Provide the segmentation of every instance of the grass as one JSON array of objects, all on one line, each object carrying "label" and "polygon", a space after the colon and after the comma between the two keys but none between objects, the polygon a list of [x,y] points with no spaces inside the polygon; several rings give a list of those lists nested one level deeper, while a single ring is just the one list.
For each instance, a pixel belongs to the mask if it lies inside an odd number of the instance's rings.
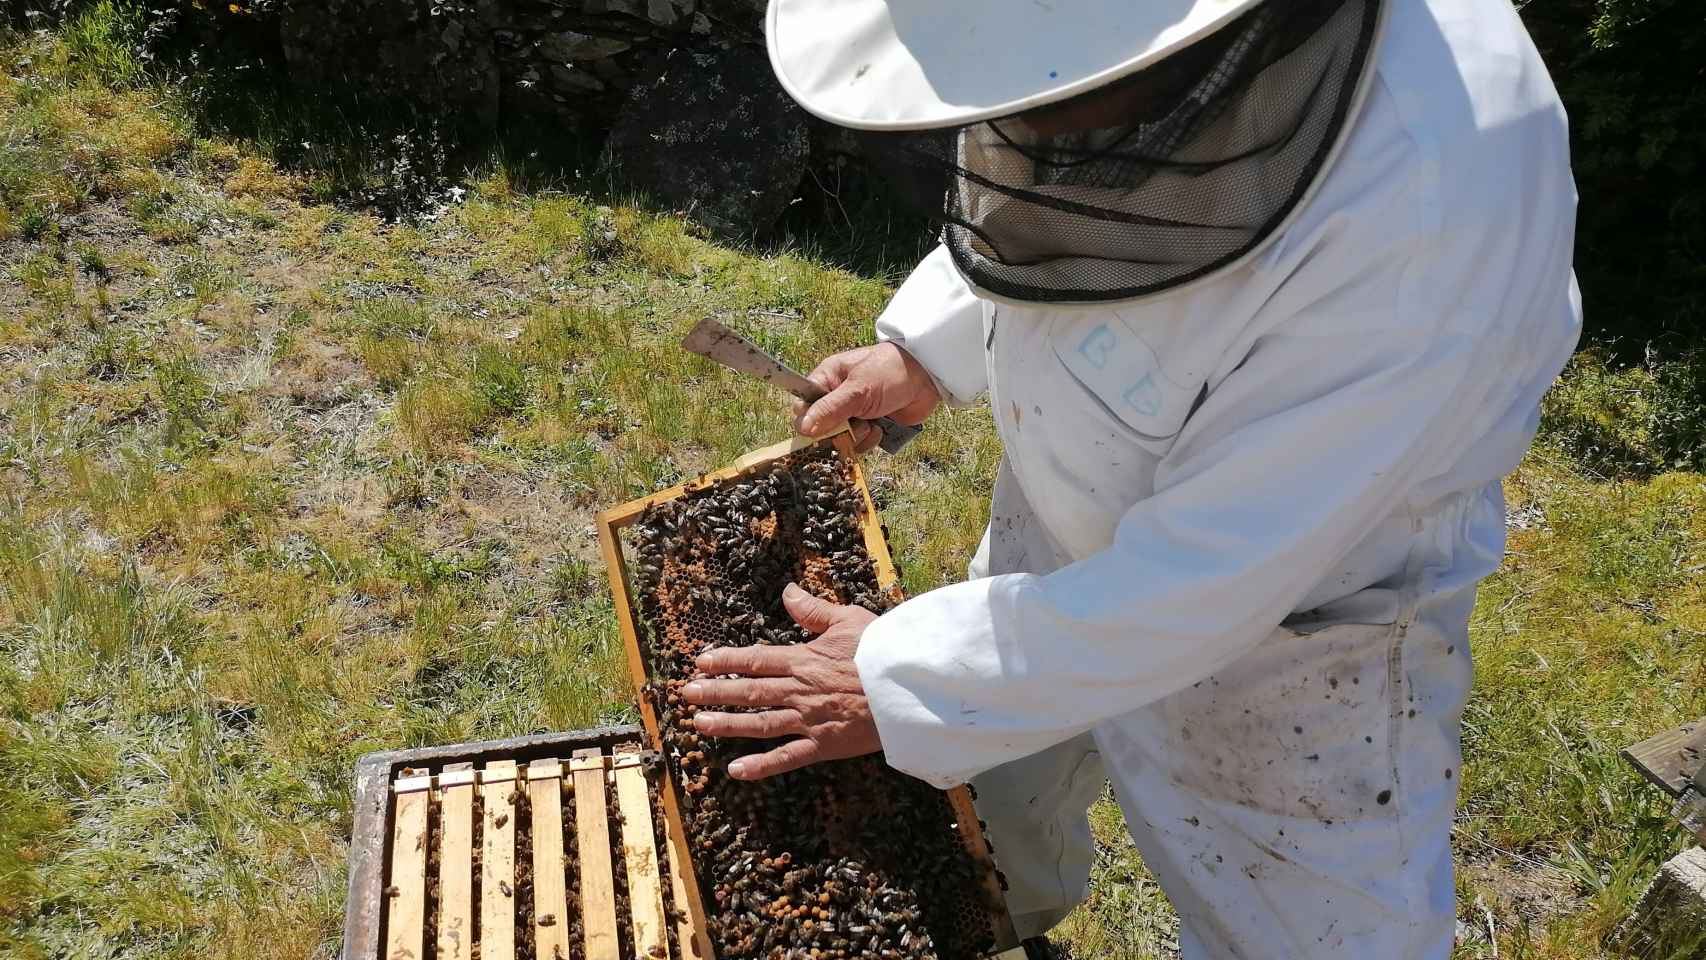
[{"label": "grass", "polygon": [[[219,135],[125,55],[113,8],[100,5],[65,30],[0,46],[0,598],[0,930],[0,952],[19,957],[327,958],[339,942],[353,760],[366,751],[567,728],[632,718],[590,519],[595,510],[731,459],[786,433],[781,398],[672,346],[697,317],[714,312],[799,364],[861,341],[893,278],[833,268],[819,253],[720,248],[685,223],[595,194],[546,187],[499,156],[467,174],[462,199],[411,225],[325,202],[331,192],[310,168],[280,167],[273,143]],[[1603,939],[1679,839],[1660,802],[1615,757],[1625,743],[1706,712],[1706,486],[1676,464],[1676,371],[1611,370],[1586,355],[1548,406],[1546,440],[1511,481],[1512,556],[1485,588],[1473,625],[1479,674],[1468,717],[1459,840],[1463,957],[1611,957]],[[950,411],[901,456],[870,461],[873,483],[912,592],[958,578],[980,533],[999,447],[983,410]],[[1171,917],[1109,800],[1092,811],[1099,852],[1090,902],[1068,924],[1084,956],[1165,957],[1174,947]]]}]

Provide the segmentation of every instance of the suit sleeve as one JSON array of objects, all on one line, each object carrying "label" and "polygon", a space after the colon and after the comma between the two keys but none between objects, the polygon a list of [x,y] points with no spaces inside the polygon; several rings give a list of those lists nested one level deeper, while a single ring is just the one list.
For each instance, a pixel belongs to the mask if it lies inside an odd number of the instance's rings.
[{"label": "suit sleeve", "polygon": [[[1371,528],[1401,506],[1416,477],[1429,475],[1468,431],[1480,372],[1496,367],[1499,346],[1425,322],[1388,322],[1375,334],[1359,319],[1345,318],[1265,335],[1204,402],[1161,465],[1154,494],[1123,514],[1109,548],[1047,575],[1010,574],[969,581],[922,594],[877,619],[863,637],[856,660],[891,766],[944,787],[997,765],[1039,751],[1204,679],[1258,644]],[[1398,310],[1390,303],[1362,304],[1357,313]]]},{"label": "suit sleeve", "polygon": [[983,304],[960,275],[946,246],[938,246],[909,275],[875,323],[879,341],[894,342],[915,358],[932,376],[944,401],[956,405],[967,405],[987,389],[987,373],[983,345]]}]

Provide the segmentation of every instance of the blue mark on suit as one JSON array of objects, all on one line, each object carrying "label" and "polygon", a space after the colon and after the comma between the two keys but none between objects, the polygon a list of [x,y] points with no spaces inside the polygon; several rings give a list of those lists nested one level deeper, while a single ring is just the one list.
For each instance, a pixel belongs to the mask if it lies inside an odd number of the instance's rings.
[{"label": "blue mark on suit", "polygon": [[1078,351],[1093,367],[1099,370],[1104,368],[1110,355],[1119,343],[1119,338],[1105,323],[1096,327],[1089,332],[1079,346]]},{"label": "blue mark on suit", "polygon": [[1161,392],[1154,381],[1153,374],[1148,373],[1122,395],[1126,403],[1139,413],[1146,416],[1155,416],[1159,411],[1162,404]]},{"label": "blue mark on suit", "polygon": [[[1138,373],[1128,367],[1140,365],[1151,368],[1143,371],[1141,377],[1120,395],[1125,404],[1139,415],[1149,417],[1159,414],[1164,404],[1163,392],[1155,380],[1152,354],[1140,344],[1140,349],[1126,352],[1136,354],[1120,360],[1120,378]],[[1121,337],[1105,323],[1090,329],[1078,346],[1077,352],[1089,366],[1099,371],[1107,369],[1111,358],[1122,346]]]}]

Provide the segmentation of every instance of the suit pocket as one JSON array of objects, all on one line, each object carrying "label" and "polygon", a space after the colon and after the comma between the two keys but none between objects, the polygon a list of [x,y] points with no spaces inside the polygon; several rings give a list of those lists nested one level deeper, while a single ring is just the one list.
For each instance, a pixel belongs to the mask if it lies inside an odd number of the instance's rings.
[{"label": "suit pocket", "polygon": [[1192,412],[1203,389],[1201,384],[1191,387],[1180,385],[1167,375],[1155,351],[1126,324],[1111,319],[1104,322],[1061,324],[1050,338],[1055,355],[1079,386],[1092,396],[1105,413],[1128,429],[1135,441],[1156,455],[1164,455]]}]

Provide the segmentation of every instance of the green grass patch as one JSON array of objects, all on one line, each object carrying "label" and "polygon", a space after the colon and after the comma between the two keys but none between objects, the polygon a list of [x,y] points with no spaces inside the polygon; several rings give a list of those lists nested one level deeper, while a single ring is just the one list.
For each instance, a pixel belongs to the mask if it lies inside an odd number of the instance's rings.
[{"label": "green grass patch", "polygon": [[1566,452],[1584,466],[1607,477],[1647,477],[1666,470],[1698,470],[1706,466],[1706,348],[1683,352],[1680,358],[1654,362],[1645,366],[1614,366],[1591,347],[1574,358],[1567,375],[1543,404],[1542,431],[1545,440]]}]

